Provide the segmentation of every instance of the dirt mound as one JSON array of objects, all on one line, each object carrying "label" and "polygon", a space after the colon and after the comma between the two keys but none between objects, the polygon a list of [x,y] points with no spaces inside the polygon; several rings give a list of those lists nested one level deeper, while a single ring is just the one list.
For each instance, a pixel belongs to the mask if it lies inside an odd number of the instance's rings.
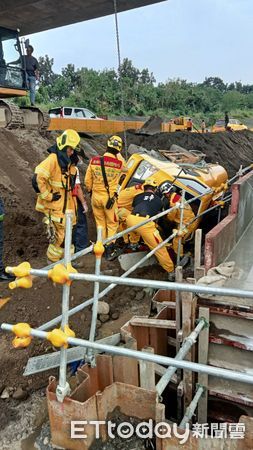
[{"label": "dirt mound", "polygon": [[132,132],[127,132],[127,139],[128,145],[131,143],[144,147],[149,150],[169,150],[172,144],[176,144],[188,150],[199,150],[206,154],[206,160],[209,162],[218,163],[225,167],[228,172],[229,176],[233,176],[238,170],[241,164],[244,167],[252,163],[253,157],[253,133],[247,130],[246,131],[236,132],[230,132],[208,133],[204,134],[198,133],[179,132],[171,133],[159,133],[152,136],[139,135]]},{"label": "dirt mound", "polygon": [[[41,221],[43,216],[35,211],[36,196],[31,185],[31,179],[35,167],[47,154],[47,149],[55,140],[56,133],[48,134],[46,137],[35,131],[29,131],[23,130],[11,131],[0,129],[0,194],[4,201],[6,212],[4,224],[5,240],[4,238],[5,263],[9,265],[18,264],[27,260],[36,268],[43,268],[46,264],[45,254],[47,243]],[[9,301],[0,310],[0,323],[5,322],[9,323],[28,322],[32,327],[37,327],[57,316],[61,313],[61,304],[62,290],[60,286],[55,286],[43,279],[37,279],[32,289],[9,291],[6,283],[0,283],[0,298],[10,297]],[[15,350],[11,345],[12,335],[1,332],[0,344],[1,369],[0,378],[0,396],[4,388],[12,390],[19,386],[30,392],[47,384],[49,372],[23,378],[23,371],[29,357],[55,351],[48,342],[35,339],[27,349]],[[109,321],[100,328],[98,338],[119,331],[119,327],[128,320],[137,310],[141,312],[146,306],[145,300],[140,306],[139,300],[135,298],[140,289],[116,287],[106,299],[110,303],[111,313],[116,312],[120,313],[119,320]],[[94,139],[82,139],[83,159],[82,173],[86,168],[90,157],[96,154],[103,154],[106,142],[106,136]],[[89,328],[91,313],[89,308],[70,318],[70,327],[74,329],[78,337],[88,338]],[[71,288],[70,306],[73,307],[92,297],[94,287],[92,283],[74,283]],[[94,273],[95,261],[94,255],[86,255],[85,260],[85,271]],[[116,270],[116,274],[120,274],[118,263],[114,262],[102,261],[102,270]],[[92,213],[88,213],[89,236],[94,242],[95,236],[95,228]],[[163,276],[162,271],[157,267],[154,277],[158,278]],[[5,412],[8,399],[0,400],[0,406],[5,407]],[[11,418],[11,411],[7,412],[7,423]],[[149,306],[142,314],[148,314]],[[58,374],[51,370],[50,374]],[[149,276],[141,273],[141,276]]]}]

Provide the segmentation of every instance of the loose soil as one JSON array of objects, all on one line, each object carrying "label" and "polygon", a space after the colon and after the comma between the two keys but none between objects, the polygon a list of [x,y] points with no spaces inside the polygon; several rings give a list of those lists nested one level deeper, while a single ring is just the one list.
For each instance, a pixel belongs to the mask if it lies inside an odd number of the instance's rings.
[{"label": "loose soil", "polygon": [[241,165],[244,167],[252,163],[253,157],[253,132],[246,130],[239,132],[200,133],[181,132],[169,133],[158,133],[150,136],[139,134],[132,132],[127,132],[127,141],[128,145],[131,143],[141,146],[149,150],[169,150],[172,144],[176,144],[188,150],[198,150],[206,154],[206,162],[218,163],[225,167],[230,177],[237,172]]},{"label": "loose soil", "polygon": [[[31,185],[31,179],[35,167],[47,154],[46,150],[55,141],[55,133],[42,136],[39,132],[23,130],[10,131],[1,129],[0,134],[0,196],[4,200],[6,211],[4,226],[5,235],[4,244],[5,265],[13,265],[28,260],[34,268],[40,268],[46,265],[45,255],[47,243],[42,224],[42,216],[34,210],[36,196]],[[173,143],[189,149],[196,149],[206,153],[208,161],[222,163],[230,175],[234,175],[241,165],[245,166],[252,163],[253,133],[245,131],[234,133],[222,133],[201,135],[196,133],[162,133],[151,136],[139,135],[132,132],[127,132],[127,141],[150,149],[169,149]],[[0,283],[0,298],[10,297],[10,299],[0,311],[0,322],[14,323],[22,321],[36,327],[50,320],[61,313],[61,287],[53,285],[44,279],[36,279],[32,289],[9,291],[6,284]],[[0,394],[6,387],[11,396],[18,386],[31,393],[46,386],[49,375],[56,374],[56,370],[23,378],[22,373],[29,357],[55,351],[47,341],[33,340],[31,345],[26,349],[15,350],[11,345],[12,335],[1,332],[0,347],[1,364],[0,381]],[[135,296],[141,290],[118,286],[105,299],[110,304],[111,313],[116,312],[120,314],[119,319],[105,323],[99,328],[97,338],[103,337],[119,331],[120,327],[134,314],[149,314],[150,298],[146,293],[142,300],[137,301]],[[89,159],[95,153],[102,154],[105,148],[106,136],[95,138],[82,138],[83,160],[82,174],[85,170]],[[77,337],[88,338],[91,312],[89,308],[70,318],[70,327],[75,330]],[[70,306],[73,307],[92,297],[93,291],[93,283],[72,283]],[[144,278],[165,279],[166,275],[157,265],[150,268],[138,271],[133,275]],[[4,415],[1,419],[2,428],[16,418],[14,409],[8,406],[12,399],[0,399]],[[95,260],[94,255],[87,255],[85,259],[85,267],[82,271],[94,273]],[[92,214],[88,213],[89,238],[94,241],[95,237],[95,228]],[[102,270],[115,270],[121,273],[117,262],[102,262]]]}]

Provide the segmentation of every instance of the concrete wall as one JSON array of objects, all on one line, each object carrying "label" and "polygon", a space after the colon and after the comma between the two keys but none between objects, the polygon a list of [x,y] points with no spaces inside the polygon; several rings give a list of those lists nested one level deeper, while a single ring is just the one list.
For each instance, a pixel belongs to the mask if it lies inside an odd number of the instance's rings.
[{"label": "concrete wall", "polygon": [[232,185],[232,201],[229,215],[208,233],[205,240],[205,267],[208,271],[209,267],[213,267],[223,262],[232,250],[251,221],[253,217],[253,170]]}]

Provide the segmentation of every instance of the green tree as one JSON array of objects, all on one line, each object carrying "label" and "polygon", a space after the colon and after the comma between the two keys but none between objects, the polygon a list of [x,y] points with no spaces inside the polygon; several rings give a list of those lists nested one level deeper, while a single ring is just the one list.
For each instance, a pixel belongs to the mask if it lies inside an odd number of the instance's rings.
[{"label": "green tree", "polygon": [[54,59],[49,57],[48,55],[43,56],[45,57],[40,57],[38,58],[39,66],[40,78],[41,82],[43,85],[47,85],[52,84],[55,80],[56,75],[54,74],[53,69]]}]

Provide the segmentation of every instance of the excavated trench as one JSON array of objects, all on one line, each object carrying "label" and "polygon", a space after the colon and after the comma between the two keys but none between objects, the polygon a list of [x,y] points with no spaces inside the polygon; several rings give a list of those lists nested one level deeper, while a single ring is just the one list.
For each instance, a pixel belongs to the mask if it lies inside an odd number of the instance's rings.
[{"label": "excavated trench", "polygon": [[[5,232],[5,264],[16,264],[28,259],[34,267],[39,268],[45,265],[45,255],[46,241],[40,215],[34,211],[35,195],[31,185],[31,178],[35,166],[47,155],[46,151],[56,137],[54,133],[43,136],[35,131],[18,130],[12,131],[0,129],[0,194],[4,201],[6,209]],[[189,150],[194,149],[207,153],[207,161],[218,162],[227,169],[229,176],[233,176],[241,166],[248,166],[252,161],[253,133],[245,131],[234,133],[222,133],[201,135],[196,133],[160,133],[152,136],[138,135],[132,132],[127,132],[127,142],[143,146],[148,149],[169,149],[172,144],[177,144]],[[5,411],[2,427],[16,421],[15,405],[19,400],[13,400],[13,394],[19,386],[29,395],[47,384],[49,372],[24,378],[22,374],[28,357],[53,351],[51,347],[44,342],[34,342],[28,349],[18,351],[11,348],[11,336],[1,334],[0,354],[2,363],[0,378],[0,396],[6,389],[10,396],[0,399],[1,409]],[[44,280],[39,280],[33,289],[26,291],[15,291],[10,294],[5,285],[1,285],[1,298],[12,297],[0,311],[0,321],[14,323],[19,321],[31,323],[35,327],[51,319],[60,313],[61,305],[61,288],[49,286]],[[149,314],[150,300],[147,294],[142,295],[141,290],[118,287],[105,300],[110,303],[111,313],[109,321],[102,325],[98,332],[100,337],[117,332],[126,321],[135,314]],[[90,157],[96,152],[102,154],[106,141],[106,135],[98,138],[87,138],[82,141],[84,161],[82,172],[84,172]],[[77,333],[77,337],[87,337],[91,311],[86,311],[71,320],[71,325]],[[79,304],[84,298],[91,298],[94,286],[86,283],[85,288],[77,284],[72,288],[71,307]],[[137,273],[141,277],[163,279],[166,275],[156,266]],[[120,273],[118,263],[104,263],[101,270],[113,271],[115,275]],[[89,213],[89,239],[95,239],[95,230],[93,218]],[[87,272],[94,272],[94,258],[90,256],[85,259]],[[118,319],[112,321],[112,315],[115,311],[119,315]],[[0,443],[3,435],[1,431]]]}]

